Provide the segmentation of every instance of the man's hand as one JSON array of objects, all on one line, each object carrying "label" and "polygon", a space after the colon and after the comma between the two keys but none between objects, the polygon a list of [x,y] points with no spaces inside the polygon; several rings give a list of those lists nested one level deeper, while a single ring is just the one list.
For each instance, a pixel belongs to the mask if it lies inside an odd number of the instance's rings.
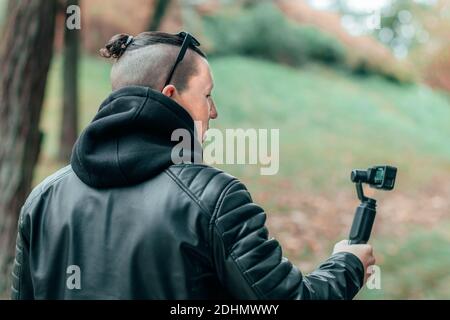
[{"label": "man's hand", "polygon": [[365,276],[364,277],[364,284],[370,274],[367,273],[369,266],[374,265],[376,261],[373,255],[373,249],[371,245],[365,244],[356,244],[350,245],[348,240],[343,240],[339,242],[334,246],[333,254],[341,252],[348,252],[353,254],[358,257],[361,261],[364,267]]}]

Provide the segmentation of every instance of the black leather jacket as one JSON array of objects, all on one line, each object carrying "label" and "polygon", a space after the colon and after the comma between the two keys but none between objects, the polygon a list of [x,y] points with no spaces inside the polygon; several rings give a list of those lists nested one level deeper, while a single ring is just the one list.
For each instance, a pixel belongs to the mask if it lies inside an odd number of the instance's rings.
[{"label": "black leather jacket", "polygon": [[349,253],[335,254],[313,272],[305,276],[283,256],[279,243],[268,235],[264,210],[254,203],[244,185],[235,178],[215,168],[200,164],[173,164],[169,155],[174,143],[170,137],[172,130],[181,127],[193,132],[193,121],[182,107],[160,93],[144,87],[128,87],[115,92],[102,104],[96,117],[81,135],[74,148],[71,164],[48,178],[32,191],[21,211],[13,276],[13,299],[203,299],[226,298],[251,299],[352,299],[363,284],[363,266],[357,257]]}]

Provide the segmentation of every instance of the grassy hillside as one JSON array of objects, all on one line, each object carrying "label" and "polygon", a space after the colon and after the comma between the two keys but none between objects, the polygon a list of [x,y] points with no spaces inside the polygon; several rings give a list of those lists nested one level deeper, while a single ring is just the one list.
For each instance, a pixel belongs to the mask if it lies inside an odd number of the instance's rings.
[{"label": "grassy hillside", "polygon": [[297,70],[263,62],[238,58],[231,58],[216,61],[212,63],[217,85],[216,99],[220,112],[220,127],[245,127],[280,128],[281,160],[281,176],[289,177],[308,178],[308,186],[335,187],[334,183],[330,184],[328,178],[335,178],[338,185],[348,179],[348,170],[353,167],[363,167],[377,163],[390,163],[398,166],[402,177],[399,181],[405,184],[421,182],[439,172],[443,167],[450,168],[450,145],[448,141],[450,134],[450,106],[447,100],[423,86],[399,86],[378,78],[357,78],[319,67]]}]

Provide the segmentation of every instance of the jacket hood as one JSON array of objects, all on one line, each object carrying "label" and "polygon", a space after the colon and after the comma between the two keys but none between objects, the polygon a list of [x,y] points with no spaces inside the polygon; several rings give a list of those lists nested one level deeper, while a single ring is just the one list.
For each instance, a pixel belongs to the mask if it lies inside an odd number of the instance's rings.
[{"label": "jacket hood", "polygon": [[[195,137],[194,130],[194,123],[188,112],[173,100],[160,93],[147,87],[129,86],[113,92],[101,105],[97,114],[91,123],[82,133],[75,144],[72,152],[71,165],[75,173],[83,182],[92,187],[99,188],[121,187],[141,183],[158,174],[173,164],[171,156],[173,148],[180,141],[171,141],[172,133],[177,129],[185,129],[189,131],[190,137]],[[196,145],[191,148],[190,160],[201,159],[201,147],[199,141],[195,138],[191,142]]]}]

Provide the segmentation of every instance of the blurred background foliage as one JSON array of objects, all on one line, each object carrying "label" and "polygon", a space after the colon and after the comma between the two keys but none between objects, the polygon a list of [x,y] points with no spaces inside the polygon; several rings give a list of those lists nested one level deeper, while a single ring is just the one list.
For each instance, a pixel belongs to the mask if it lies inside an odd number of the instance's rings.
[{"label": "blurred background foliage", "polygon": [[[158,29],[169,32],[190,31],[199,39],[209,56],[216,84],[214,95],[220,118],[211,125],[220,128],[280,128],[280,173],[274,176],[260,176],[258,165],[221,165],[246,183],[254,198],[268,213],[269,230],[282,244],[285,254],[305,272],[310,271],[330,253],[333,243],[347,236],[358,200],[348,177],[352,168],[388,163],[400,169],[395,191],[385,194],[366,190],[379,200],[378,215],[373,234],[373,241],[382,275],[382,290],[363,290],[357,297],[361,299],[450,299],[450,178],[450,0],[385,0],[373,1],[339,0],[173,0],[168,3]],[[151,0],[82,0],[81,56],[79,74],[79,131],[89,123],[103,99],[110,93],[109,74],[110,64],[98,57],[97,52],[113,34],[125,32],[134,35],[147,30],[158,2]],[[58,159],[58,137],[61,129],[63,16],[59,20],[55,41],[55,54],[48,80],[41,124],[44,133],[43,148],[35,173],[34,184],[67,163]],[[6,0],[0,0],[0,24],[7,13]]]},{"label": "blurred background foliage", "polygon": [[205,37],[211,41],[210,50],[211,57],[231,55],[240,55],[266,59],[273,62],[298,67],[310,61],[314,61],[332,64],[342,63],[345,57],[345,49],[336,39],[312,26],[299,26],[287,20],[282,13],[272,3],[263,3],[250,8],[233,13],[230,9],[222,11],[218,14],[204,17]]}]

